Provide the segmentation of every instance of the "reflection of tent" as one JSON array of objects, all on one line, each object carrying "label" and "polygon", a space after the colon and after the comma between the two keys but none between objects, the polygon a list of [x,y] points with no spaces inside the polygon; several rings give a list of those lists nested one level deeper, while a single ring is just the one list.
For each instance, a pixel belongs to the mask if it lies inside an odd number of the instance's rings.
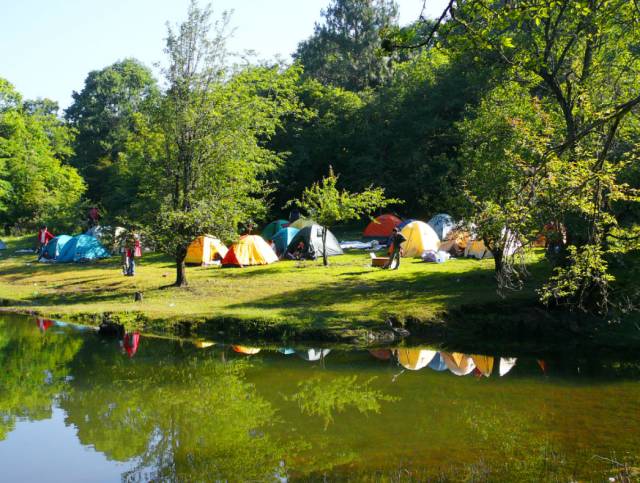
[{"label": "reflection of tent", "polygon": [[267,225],[262,231],[261,236],[266,240],[272,240],[277,233],[288,225],[288,220],[279,219],[272,222]]},{"label": "reflection of tent", "polygon": [[428,367],[436,371],[443,371],[447,369],[447,367],[440,353],[437,353],[428,365]]},{"label": "reflection of tent", "polygon": [[[287,253],[294,253],[301,242],[305,245],[302,251],[302,258],[316,258],[322,256],[323,250],[322,239],[324,228],[319,225],[312,225],[301,229],[291,241],[287,248]],[[342,255],[343,251],[337,239],[331,232],[327,230],[326,239],[326,250],[328,256]]]},{"label": "reflection of tent", "polygon": [[501,356],[499,366],[499,376],[503,376],[509,372],[516,364],[517,358],[502,358]]},{"label": "reflection of tent", "polygon": [[137,331],[133,333],[125,333],[123,340],[123,347],[125,351],[129,357],[133,357],[138,350],[139,344],[140,335]]},{"label": "reflection of tent", "polygon": [[296,353],[295,349],[291,348],[281,348],[277,350],[284,355],[289,355],[294,354]]},{"label": "reflection of tent", "polygon": [[448,234],[452,231],[455,226],[455,222],[451,216],[447,214],[437,214],[430,219],[428,223],[434,230],[438,236],[441,241],[446,239]]},{"label": "reflection of tent", "polygon": [[299,231],[297,228],[287,227],[278,231],[273,237],[273,242],[275,246],[276,253],[280,256],[285,253],[288,246]]},{"label": "reflection of tent", "polygon": [[368,224],[363,233],[363,237],[378,238],[388,238],[392,233],[393,229],[403,221],[394,215],[390,214],[385,214],[377,217]]},{"label": "reflection of tent", "polygon": [[412,370],[419,370],[425,367],[429,364],[436,354],[437,351],[421,349],[406,349],[396,349],[396,355],[397,359],[400,364],[407,369]]},{"label": "reflection of tent", "polygon": [[330,349],[318,349],[313,348],[305,350],[297,350],[296,353],[298,356],[307,361],[317,361],[327,356],[331,351]]},{"label": "reflection of tent", "polygon": [[472,372],[475,368],[475,364],[471,357],[465,355],[460,353],[452,353],[440,352],[441,355],[448,369],[454,374],[460,376],[466,375]]},{"label": "reflection of tent", "polygon": [[57,259],[61,251],[66,244],[73,237],[66,235],[59,235],[48,242],[44,249],[43,256],[47,259],[53,260]]},{"label": "reflection of tent", "polygon": [[408,240],[402,244],[403,252],[403,257],[420,257],[424,251],[429,250],[437,251],[439,248],[440,241],[434,230],[425,222],[415,221],[405,226],[400,233]]},{"label": "reflection of tent", "polygon": [[206,265],[211,263],[218,259],[224,258],[228,251],[225,245],[218,239],[209,235],[204,235],[195,239],[189,246],[187,250],[187,254],[185,259],[185,263],[189,264]]},{"label": "reflection of tent", "polygon": [[235,352],[248,355],[253,355],[259,353],[261,349],[260,348],[256,348],[238,345],[232,345],[232,348]]},{"label": "reflection of tent", "polygon": [[375,350],[369,350],[370,354],[377,359],[386,361],[390,359],[392,355],[392,351],[388,349],[377,349]]},{"label": "reflection of tent", "polygon": [[62,263],[75,262],[91,261],[104,258],[111,256],[95,237],[84,234],[72,237],[62,248],[58,256],[55,260]]},{"label": "reflection of tent", "polygon": [[193,343],[196,348],[202,349],[211,347],[215,345],[215,343],[211,341],[201,340],[197,340],[193,342]]},{"label": "reflection of tent", "polygon": [[255,235],[245,235],[237,242],[233,244],[222,261],[222,265],[246,266],[251,265],[263,265],[273,263],[279,260],[273,249],[259,236]]},{"label": "reflection of tent", "polygon": [[472,358],[477,370],[483,375],[487,377],[491,375],[493,368],[494,358],[490,356],[480,355],[473,355]]},{"label": "reflection of tent", "polygon": [[52,320],[39,317],[37,318],[36,319],[36,323],[39,329],[43,332],[44,332],[49,328],[55,324]]},{"label": "reflection of tent", "polygon": [[296,228],[300,230],[305,227],[314,225],[317,223],[316,222],[310,219],[304,218],[300,218],[295,221],[292,223],[288,225],[291,227]]},{"label": "reflection of tent", "polygon": [[7,247],[6,243],[1,240],[0,241],[0,250],[4,250],[8,248]]}]

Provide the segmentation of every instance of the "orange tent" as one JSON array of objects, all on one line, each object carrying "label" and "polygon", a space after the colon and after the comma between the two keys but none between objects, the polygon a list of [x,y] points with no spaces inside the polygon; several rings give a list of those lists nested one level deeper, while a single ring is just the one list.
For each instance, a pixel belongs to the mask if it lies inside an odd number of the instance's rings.
[{"label": "orange tent", "polygon": [[232,348],[235,352],[248,355],[253,355],[259,353],[261,349],[260,348],[256,348],[238,345],[232,345]]},{"label": "orange tent", "polygon": [[365,229],[363,235],[364,237],[379,238],[388,238],[392,233],[393,229],[403,221],[394,215],[390,214],[385,214],[380,216],[379,216],[370,222]]},{"label": "orange tent", "polygon": [[278,261],[278,257],[270,246],[260,236],[254,235],[245,235],[237,242],[233,244],[222,261],[222,266],[238,266],[263,265],[273,263]]}]

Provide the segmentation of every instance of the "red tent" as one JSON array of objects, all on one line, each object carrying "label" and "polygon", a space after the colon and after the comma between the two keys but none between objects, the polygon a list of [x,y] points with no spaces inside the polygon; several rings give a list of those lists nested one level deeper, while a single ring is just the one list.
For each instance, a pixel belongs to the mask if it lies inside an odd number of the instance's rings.
[{"label": "red tent", "polygon": [[392,233],[393,229],[403,221],[394,215],[390,214],[384,214],[371,221],[365,229],[363,233],[364,237],[379,238],[388,238]]}]

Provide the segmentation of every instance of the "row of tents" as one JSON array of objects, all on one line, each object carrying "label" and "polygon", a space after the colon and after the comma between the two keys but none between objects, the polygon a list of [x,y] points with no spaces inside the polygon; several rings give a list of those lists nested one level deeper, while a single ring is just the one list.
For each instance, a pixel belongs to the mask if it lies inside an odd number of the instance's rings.
[{"label": "row of tents", "polygon": [[[270,264],[288,256],[292,258],[313,259],[322,256],[323,249],[322,240],[324,228],[316,224],[311,220],[302,220],[289,226],[285,220],[278,220],[267,225],[261,236],[255,235],[245,235],[227,249],[222,241],[212,235],[204,235],[197,238],[188,246],[185,262],[192,265],[207,265],[215,263],[219,263],[224,266],[245,266]],[[341,255],[343,252],[337,238],[327,229],[326,240],[327,256]]]},{"label": "row of tents", "polygon": [[449,214],[437,214],[426,223],[418,220],[411,219],[403,220],[392,214],[384,214],[371,221],[364,230],[363,237],[367,239],[386,240],[391,236],[394,228],[398,228],[407,241],[403,245],[402,256],[411,258],[419,257],[425,252],[433,252],[444,251],[456,256],[462,256],[480,259],[493,257],[492,253],[486,247],[483,241],[476,239],[472,233],[461,227]]}]

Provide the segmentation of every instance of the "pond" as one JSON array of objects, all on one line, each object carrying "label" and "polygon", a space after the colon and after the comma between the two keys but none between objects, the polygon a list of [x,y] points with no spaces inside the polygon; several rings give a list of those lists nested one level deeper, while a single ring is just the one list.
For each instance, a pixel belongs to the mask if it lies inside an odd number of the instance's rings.
[{"label": "pond", "polygon": [[91,329],[43,319],[0,315],[0,459],[3,481],[278,481],[351,479],[368,481],[443,480],[538,481],[603,480],[637,472],[640,437],[640,363],[597,355],[548,354],[543,358],[509,354],[468,354],[431,347],[365,350],[265,346],[260,348],[200,340],[172,340],[130,333],[121,338],[104,337]]}]

